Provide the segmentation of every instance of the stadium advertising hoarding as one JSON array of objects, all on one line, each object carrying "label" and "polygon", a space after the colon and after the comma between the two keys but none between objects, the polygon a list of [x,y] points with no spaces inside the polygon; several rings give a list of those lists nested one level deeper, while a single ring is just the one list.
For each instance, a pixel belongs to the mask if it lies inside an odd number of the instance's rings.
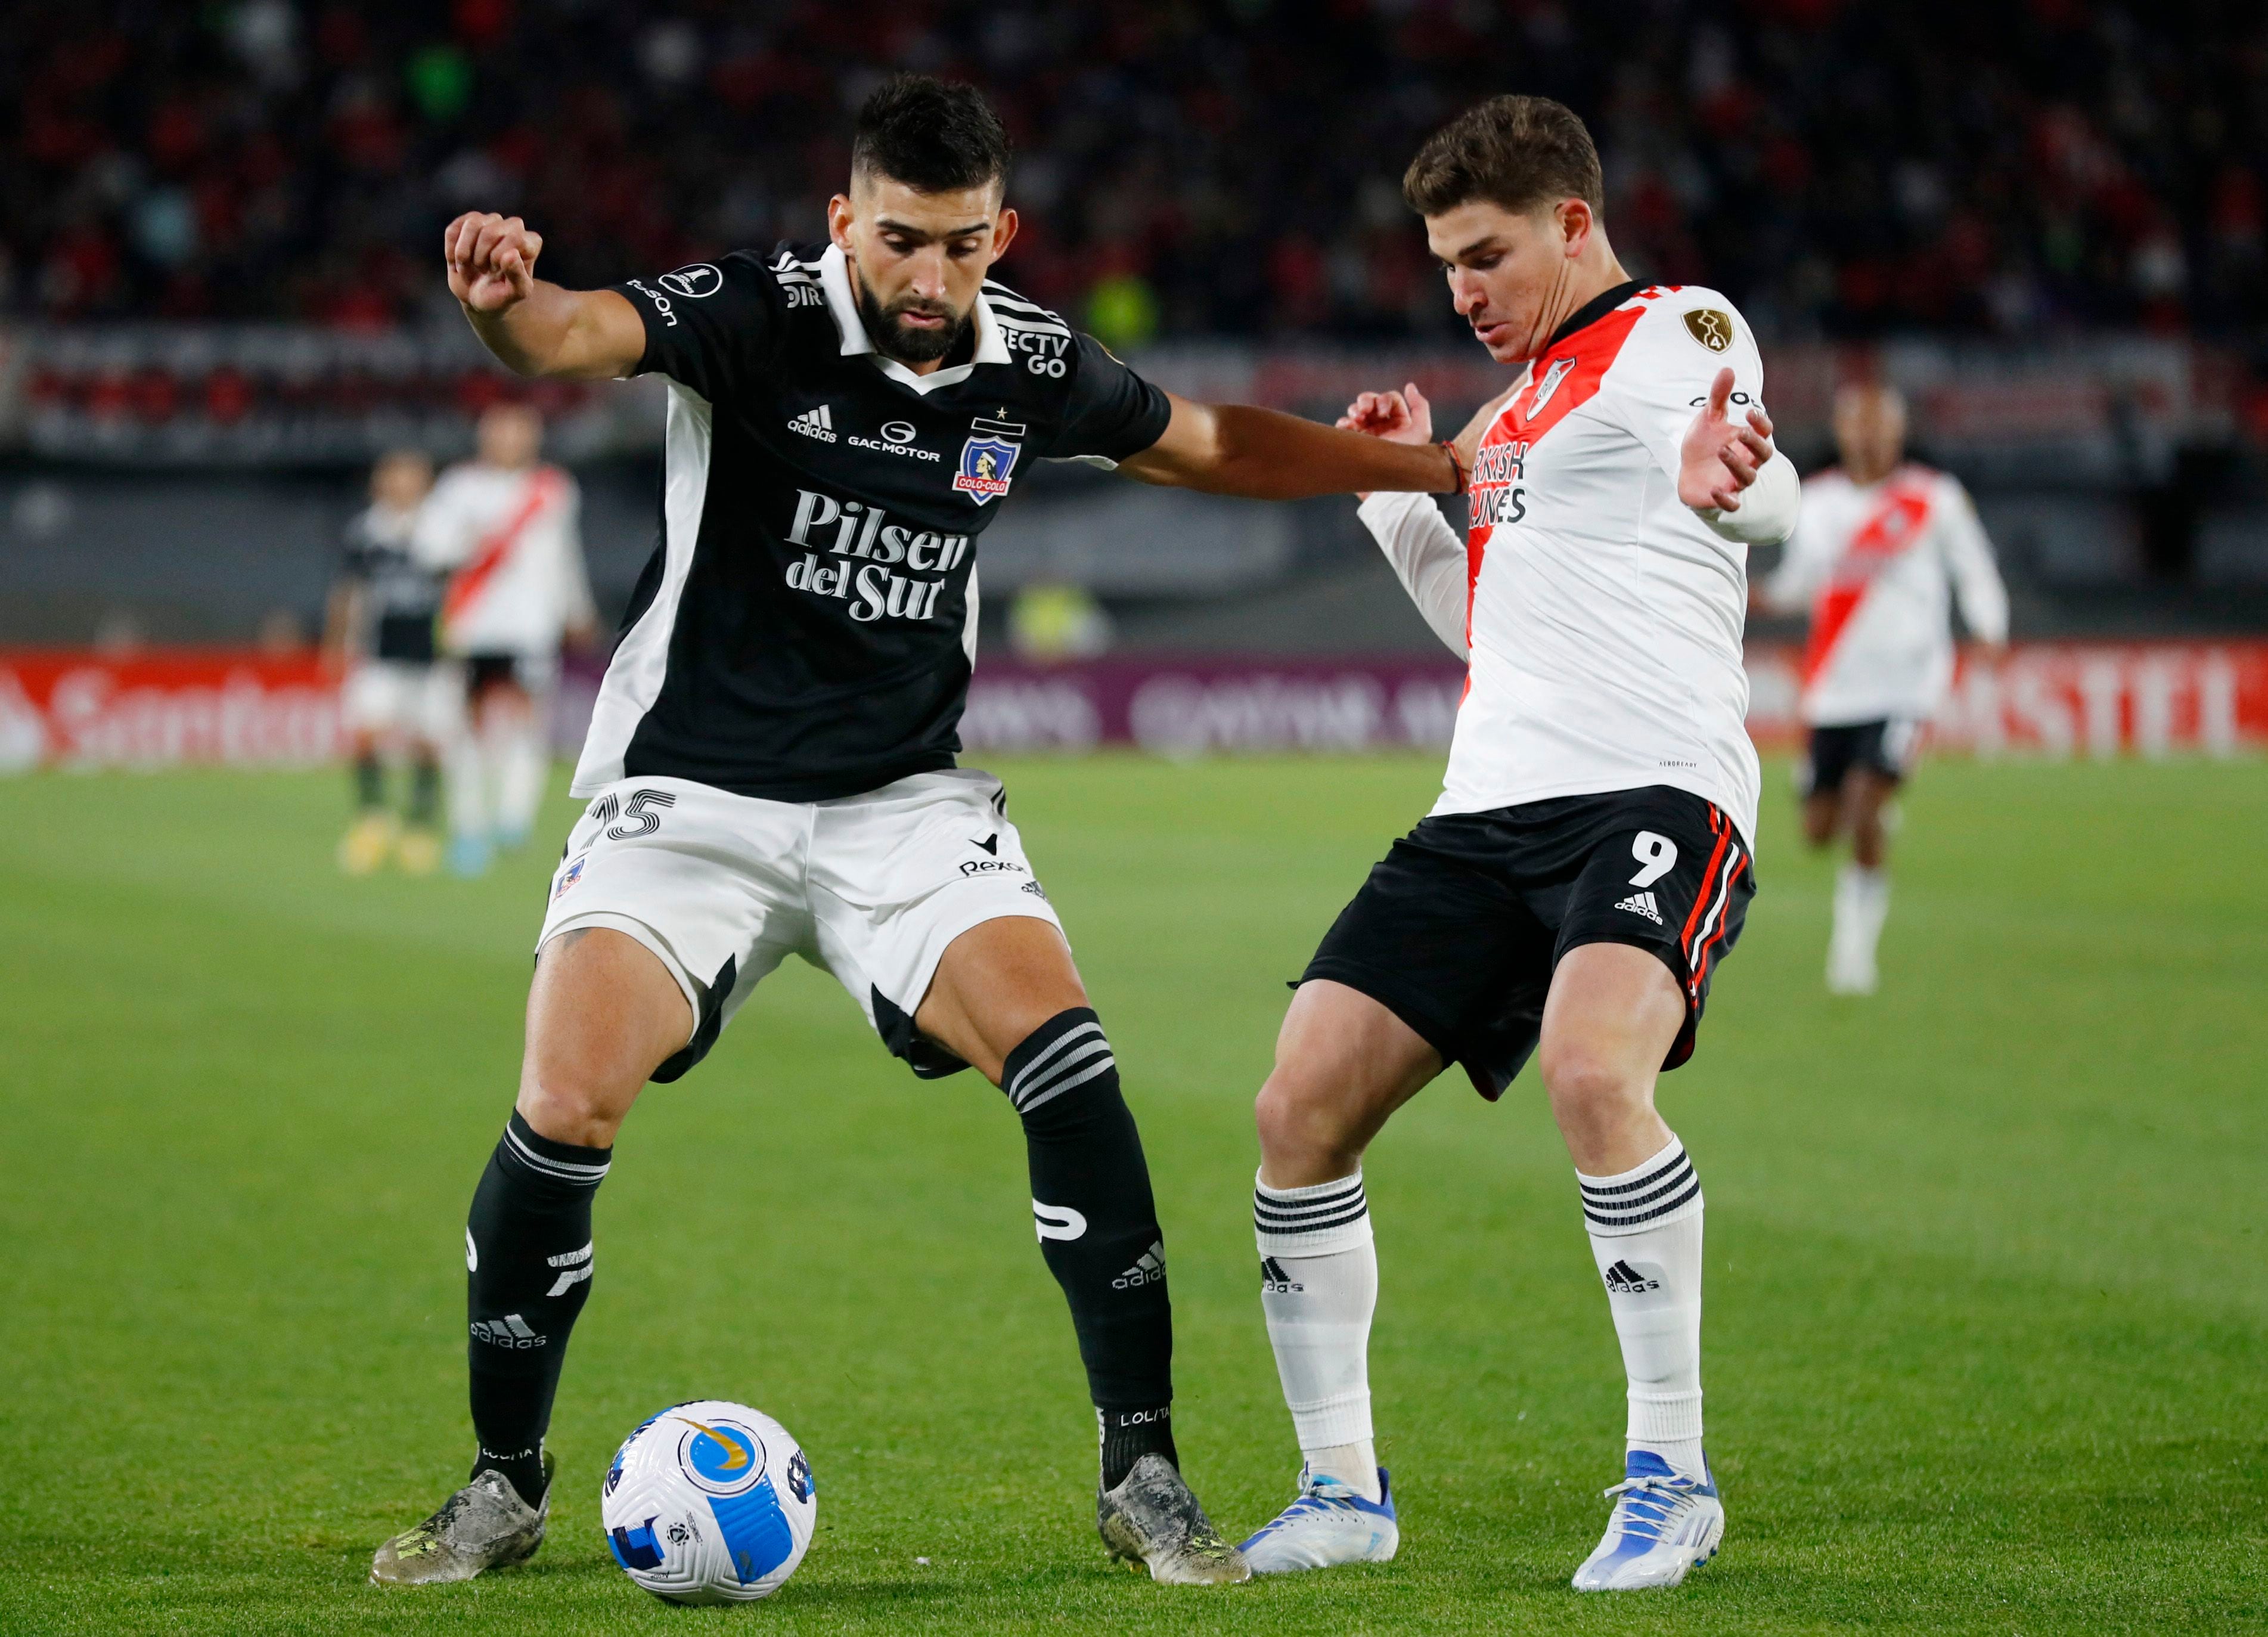
[{"label": "stadium advertising hoarding", "polygon": [[75,650],[0,650],[0,771],[18,772],[43,764],[77,769],[190,764],[300,765],[332,760],[342,748],[337,684],[313,654],[276,656],[252,651],[170,648],[117,656]]},{"label": "stadium advertising hoarding", "polygon": [[[962,734],[972,753],[1060,753],[1129,745],[1168,756],[1445,747],[1454,725],[1463,675],[1452,663],[1402,658],[1356,660],[1123,657],[1040,667],[988,659],[972,686]],[[342,749],[337,682],[313,657],[229,650],[162,650],[117,657],[81,651],[0,649],[0,771],[195,764],[295,766],[329,761]],[[2052,756],[2234,753],[2268,747],[2268,642],[2023,644],[1999,667],[1964,667],[1932,731],[1940,750]],[[1795,742],[1800,654],[1793,647],[1759,645],[1749,650],[1752,733],[1767,748]],[[556,719],[562,748],[572,750],[586,721],[595,675],[571,673]]]}]

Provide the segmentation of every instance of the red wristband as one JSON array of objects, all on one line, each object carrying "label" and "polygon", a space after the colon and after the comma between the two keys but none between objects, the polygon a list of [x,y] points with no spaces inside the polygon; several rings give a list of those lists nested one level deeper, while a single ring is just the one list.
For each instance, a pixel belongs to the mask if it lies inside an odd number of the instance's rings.
[{"label": "red wristband", "polygon": [[1438,440],[1438,446],[1447,454],[1456,478],[1455,487],[1451,492],[1454,494],[1463,494],[1468,490],[1469,476],[1468,469],[1459,457],[1453,439]]}]

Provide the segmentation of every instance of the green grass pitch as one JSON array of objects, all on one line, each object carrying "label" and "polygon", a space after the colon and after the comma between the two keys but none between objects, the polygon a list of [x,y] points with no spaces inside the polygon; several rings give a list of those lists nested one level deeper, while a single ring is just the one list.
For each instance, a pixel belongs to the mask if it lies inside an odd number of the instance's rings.
[{"label": "green grass pitch", "polygon": [[[1565,1578],[1594,1541],[1619,1461],[1623,1382],[1564,1154],[1531,1080],[1493,1109],[1445,1079],[1387,1131],[1368,1166],[1384,1285],[1373,1353],[1378,1417],[1406,1529],[1395,1564],[1211,1592],[1163,1589],[1107,1566],[1092,1530],[1093,1434],[1067,1321],[1031,1238],[1020,1141],[1003,1099],[973,1077],[918,1083],[885,1055],[830,979],[785,969],[688,1081],[648,1092],[598,1206],[599,1265],[553,1429],[563,1471],[549,1543],[534,1565],[470,1586],[402,1593],[364,1583],[371,1548],[460,1482],[467,1455],[460,1224],[515,1083],[521,1003],[549,858],[540,848],[481,883],[340,879],[329,862],[343,795],[335,775],[43,776],[0,783],[0,1632],[1302,1632],[2228,1631],[2268,1624],[2268,1208],[2267,764],[1929,765],[1909,796],[1880,997],[1831,1002],[1819,981],[1832,867],[1795,844],[1783,769],[1769,771],[1760,894],[1691,1066],[1664,1081],[1663,1109],[1694,1152],[1709,1191],[1708,1425],[1730,1518],[1723,1554],[1675,1594],[1579,1600]],[[1106,758],[1000,770],[1119,1053],[1155,1170],[1174,1272],[1181,1448],[1213,1516],[1241,1534],[1285,1501],[1297,1463],[1256,1308],[1248,1110],[1294,973],[1373,858],[1428,805],[1439,764],[1414,758],[1168,764]],[[613,1567],[597,1526],[599,1477],[618,1438],[658,1406],[713,1394],[777,1413],[807,1445],[821,1485],[821,1529],[800,1574],[768,1604],[688,1612],[652,1602]]]}]

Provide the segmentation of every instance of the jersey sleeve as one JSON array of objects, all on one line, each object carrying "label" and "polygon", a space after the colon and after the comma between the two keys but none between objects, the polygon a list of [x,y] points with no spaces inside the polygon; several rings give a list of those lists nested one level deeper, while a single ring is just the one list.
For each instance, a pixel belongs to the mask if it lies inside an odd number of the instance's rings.
[{"label": "jersey sleeve", "polygon": [[2007,641],[2009,627],[2009,605],[2005,586],[1999,573],[1989,539],[1968,493],[1956,479],[1948,476],[1941,479],[1944,489],[1939,540],[1962,619],[1974,638],[1996,645]]},{"label": "jersey sleeve", "polygon": [[785,303],[779,282],[754,254],[740,250],[711,263],[699,263],[648,278],[633,278],[611,287],[630,300],[645,327],[646,348],[634,374],[662,373],[715,403],[746,390],[771,362],[784,328]]},{"label": "jersey sleeve", "polygon": [[1091,336],[1079,332],[1075,338],[1069,395],[1059,426],[1042,457],[1053,459],[1097,458],[1114,462],[1151,447],[1163,433],[1172,411],[1165,393],[1131,370]]},{"label": "jersey sleeve", "polygon": [[1459,658],[1467,658],[1466,623],[1469,591],[1469,566],[1465,544],[1445,518],[1431,494],[1380,491],[1362,502],[1357,515],[1377,542],[1401,583],[1434,633]]},{"label": "jersey sleeve", "polygon": [[[1704,289],[1664,295],[1631,336],[1631,353],[1608,378],[1626,423],[1673,485],[1680,474],[1682,443],[1719,371],[1730,367],[1735,378],[1727,415],[1738,420],[1764,403],[1763,365],[1751,331],[1723,298]],[[1800,485],[1791,462],[1777,453],[1733,512],[1697,508],[1697,514],[1721,536],[1751,544],[1769,544],[1787,537],[1800,510]]]}]

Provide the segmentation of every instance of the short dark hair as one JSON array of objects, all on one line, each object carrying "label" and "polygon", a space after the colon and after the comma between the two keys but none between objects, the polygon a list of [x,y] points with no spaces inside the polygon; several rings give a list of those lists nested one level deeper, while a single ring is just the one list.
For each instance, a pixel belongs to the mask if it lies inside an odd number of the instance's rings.
[{"label": "short dark hair", "polygon": [[868,96],[858,114],[852,150],[852,173],[881,174],[925,194],[961,191],[1005,179],[1012,156],[1005,128],[976,88],[921,74],[902,73],[889,77]]},{"label": "short dark hair", "polygon": [[1519,213],[1572,197],[1583,198],[1596,213],[1603,210],[1603,180],[1596,150],[1584,122],[1566,106],[1548,98],[1503,94],[1474,107],[1430,136],[1409,166],[1403,180],[1404,200],[1421,215],[1437,215],[1478,199]]}]

